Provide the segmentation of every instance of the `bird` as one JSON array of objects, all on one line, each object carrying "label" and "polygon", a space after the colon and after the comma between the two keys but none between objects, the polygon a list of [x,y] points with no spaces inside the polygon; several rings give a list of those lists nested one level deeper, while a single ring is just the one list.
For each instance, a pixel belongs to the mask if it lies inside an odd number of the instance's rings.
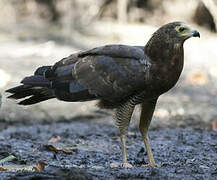
[{"label": "bird", "polygon": [[114,114],[115,124],[119,132],[120,136],[122,155],[122,166],[125,168],[131,168],[134,166],[127,161],[126,140],[131,119],[135,106],[139,105],[141,109],[139,128],[148,156],[148,163],[143,166],[159,166],[155,162],[149,142],[148,131],[152,118],[158,98],[172,88],[177,82],[183,69],[184,57],[183,43],[188,39],[192,37],[201,37],[199,32],[183,22],[176,22],[171,22],[162,26],[157,30],[153,34],[145,46],[134,46],[118,44],[114,44],[97,47],[89,50],[77,52],[57,62],[53,65],[39,67],[34,73],[34,75],[26,77],[21,81],[21,85],[12,88],[5,91],[12,94],[7,98],[18,99],[23,99],[17,104],[24,105],[31,105],[54,98],[62,101],[73,102],[81,102],[94,100],[98,100],[97,104],[99,108],[108,109],[114,109]]}]

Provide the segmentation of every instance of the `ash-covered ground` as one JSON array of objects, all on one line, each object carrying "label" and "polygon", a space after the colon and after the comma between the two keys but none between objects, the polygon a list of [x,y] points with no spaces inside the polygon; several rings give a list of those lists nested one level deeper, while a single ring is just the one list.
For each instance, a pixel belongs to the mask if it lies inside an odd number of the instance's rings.
[{"label": "ash-covered ground", "polygon": [[[64,123],[38,124],[26,126],[20,124],[9,126],[0,132],[0,159],[13,154],[17,159],[7,163],[27,166],[42,161],[46,163],[45,170],[38,172],[19,171],[13,172],[1,172],[0,179],[4,180],[9,179],[82,179],[174,179],[208,179],[213,180],[217,178],[217,131],[203,130],[200,128],[189,127],[158,128],[151,130],[149,135],[154,156],[157,163],[161,164],[161,167],[142,167],[140,166],[148,162],[146,152],[143,145],[141,137],[136,126],[131,126],[127,144],[127,149],[129,162],[134,166],[132,169],[125,169],[120,166],[121,158],[121,148],[117,132],[113,125],[103,122],[105,119],[101,119],[101,122],[93,120],[83,119],[82,121],[78,120],[70,123]],[[64,151],[56,152],[49,148],[52,144],[55,147]],[[54,143],[48,142],[51,138],[59,137],[58,142]]]}]

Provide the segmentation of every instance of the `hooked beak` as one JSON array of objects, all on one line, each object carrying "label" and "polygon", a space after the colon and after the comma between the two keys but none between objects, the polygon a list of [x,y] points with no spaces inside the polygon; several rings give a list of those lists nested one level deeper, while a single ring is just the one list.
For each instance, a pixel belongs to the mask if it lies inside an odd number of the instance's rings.
[{"label": "hooked beak", "polygon": [[199,37],[200,39],[200,34],[197,30],[193,30],[192,32],[192,36],[195,37]]}]

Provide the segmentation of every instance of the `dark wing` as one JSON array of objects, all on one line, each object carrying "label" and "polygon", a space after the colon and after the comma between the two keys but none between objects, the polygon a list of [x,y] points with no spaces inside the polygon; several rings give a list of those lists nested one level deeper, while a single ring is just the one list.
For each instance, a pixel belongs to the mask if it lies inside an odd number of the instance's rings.
[{"label": "dark wing", "polygon": [[150,62],[148,58],[144,53],[141,47],[137,47],[120,45],[110,45],[92,49],[88,51],[82,52],[78,54],[79,61],[75,63],[73,74],[73,77],[92,94],[100,98],[107,99],[112,101],[121,99],[137,92],[141,92],[144,88],[146,84],[147,79],[149,75]]},{"label": "dark wing", "polygon": [[[146,80],[149,74],[149,70],[150,64],[148,57],[144,54],[143,47],[139,46],[111,45],[96,48],[86,51],[74,54],[56,63],[51,69],[51,71],[45,71],[45,77],[49,79],[53,82],[53,88],[56,89],[56,93],[59,94],[58,90],[64,91],[69,93],[74,94],[82,92],[82,95],[85,94],[80,100],[87,100],[101,98],[112,100],[117,100],[129,96],[134,93],[138,91],[139,92],[144,88]],[[76,99],[79,99],[78,95]]]},{"label": "dark wing", "polygon": [[71,75],[75,65],[81,58],[88,56],[102,55],[111,57],[126,58],[130,58],[139,60],[143,58],[144,58],[144,46],[136,46],[116,45],[108,45],[106,46],[98,47],[90,50],[77,53],[73,54],[68,57],[64,58],[58,62],[50,69],[45,72],[45,77],[49,79],[58,78],[63,79],[72,78]]},{"label": "dark wing", "polygon": [[[150,63],[148,57],[144,54],[143,47],[139,46],[135,47],[131,46],[117,45],[109,45],[78,53],[73,54],[68,57],[63,59],[52,66],[44,66],[37,69],[34,75],[23,79],[22,83],[23,85],[8,90],[6,91],[12,93],[11,98],[19,99],[29,97],[28,99],[20,102],[20,104],[28,105],[56,97],[61,100],[68,101],[83,101],[97,99],[102,99],[112,101],[118,101],[127,96],[129,96],[144,89],[149,78]],[[39,97],[44,97],[41,99],[37,98]]]},{"label": "dark wing", "polygon": [[136,46],[118,45],[105,45],[107,46],[103,46],[99,47],[86,51],[79,53],[78,57],[84,57],[90,55],[101,55],[113,57],[124,58],[131,58],[139,60],[139,59],[144,58],[144,50],[143,52],[144,47],[140,46]]}]

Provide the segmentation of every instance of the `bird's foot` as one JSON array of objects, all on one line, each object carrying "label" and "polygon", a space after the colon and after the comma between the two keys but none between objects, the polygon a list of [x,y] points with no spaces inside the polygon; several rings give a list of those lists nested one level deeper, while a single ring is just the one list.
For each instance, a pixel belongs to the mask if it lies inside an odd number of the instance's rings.
[{"label": "bird's foot", "polygon": [[161,165],[160,164],[152,163],[147,163],[149,164],[145,164],[140,167],[161,167]]},{"label": "bird's foot", "polygon": [[133,167],[130,163],[126,162],[122,164],[122,167],[127,168],[132,168]]}]

